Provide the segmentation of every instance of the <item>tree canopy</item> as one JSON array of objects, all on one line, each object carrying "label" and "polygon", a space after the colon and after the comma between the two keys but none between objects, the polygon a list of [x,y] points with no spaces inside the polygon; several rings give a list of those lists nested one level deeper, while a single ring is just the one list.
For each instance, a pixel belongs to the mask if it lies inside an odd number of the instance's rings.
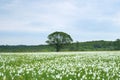
[{"label": "tree canopy", "polygon": [[48,35],[48,40],[46,42],[51,45],[53,45],[56,49],[57,52],[60,51],[61,47],[65,44],[68,44],[72,42],[73,40],[70,35],[64,32],[54,32]]}]

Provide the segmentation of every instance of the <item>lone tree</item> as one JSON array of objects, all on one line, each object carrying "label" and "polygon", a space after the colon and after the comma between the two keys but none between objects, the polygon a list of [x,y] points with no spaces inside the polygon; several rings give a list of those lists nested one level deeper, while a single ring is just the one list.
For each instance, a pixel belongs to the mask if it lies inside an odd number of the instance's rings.
[{"label": "lone tree", "polygon": [[54,32],[49,35],[48,36],[48,40],[46,41],[49,45],[53,45],[56,49],[56,50],[58,53],[64,44],[68,44],[72,42],[73,41],[71,37],[71,36],[66,33],[62,32]]}]

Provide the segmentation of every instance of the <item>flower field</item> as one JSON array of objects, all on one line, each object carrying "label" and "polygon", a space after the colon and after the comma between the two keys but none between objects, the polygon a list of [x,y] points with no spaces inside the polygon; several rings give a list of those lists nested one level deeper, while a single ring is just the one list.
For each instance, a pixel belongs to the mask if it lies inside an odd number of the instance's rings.
[{"label": "flower field", "polygon": [[103,51],[105,52],[62,52],[54,53],[50,52],[46,53],[0,53],[0,80],[120,80],[120,52],[110,51],[112,52]]}]

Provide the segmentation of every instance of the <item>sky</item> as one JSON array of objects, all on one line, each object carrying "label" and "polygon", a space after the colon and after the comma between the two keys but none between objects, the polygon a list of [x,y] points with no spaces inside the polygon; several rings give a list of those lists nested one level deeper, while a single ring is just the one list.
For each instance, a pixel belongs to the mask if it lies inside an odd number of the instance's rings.
[{"label": "sky", "polygon": [[120,0],[0,0],[0,45],[36,45],[45,44],[46,39],[47,41],[47,36],[51,33],[56,31],[60,31],[68,33],[73,38],[74,42],[78,41],[80,42],[98,40],[102,40],[113,41],[119,38],[120,38]]}]

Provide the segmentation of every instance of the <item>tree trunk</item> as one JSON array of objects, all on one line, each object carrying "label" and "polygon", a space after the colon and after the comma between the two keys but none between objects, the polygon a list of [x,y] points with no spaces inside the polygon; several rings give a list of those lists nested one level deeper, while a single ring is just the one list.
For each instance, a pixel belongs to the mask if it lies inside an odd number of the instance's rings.
[{"label": "tree trunk", "polygon": [[60,47],[57,43],[56,45],[56,52],[59,52],[60,51]]}]

